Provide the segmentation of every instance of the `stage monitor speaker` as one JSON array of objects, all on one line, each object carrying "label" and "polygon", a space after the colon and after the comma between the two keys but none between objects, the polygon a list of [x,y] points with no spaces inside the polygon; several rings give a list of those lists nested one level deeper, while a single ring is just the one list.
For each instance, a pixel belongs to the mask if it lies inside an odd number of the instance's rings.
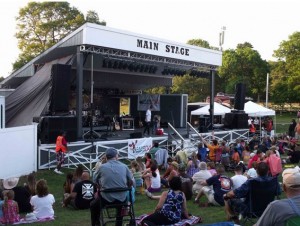
[{"label": "stage monitor speaker", "polygon": [[234,104],[234,109],[239,110],[244,110],[245,98],[245,84],[241,83],[237,83],[235,88],[236,90]]},{"label": "stage monitor speaker", "polygon": [[130,133],[130,137],[131,139],[136,138],[142,138],[142,133],[140,132],[133,132],[135,133]]},{"label": "stage monitor speaker", "polygon": [[39,126],[39,130],[40,132],[39,137],[41,141],[41,143],[48,144],[55,143],[56,141],[57,136],[59,135],[61,131],[65,131],[66,133],[66,139],[68,142],[72,142],[77,140],[77,118],[72,116],[50,116],[48,117],[43,117],[40,122]]},{"label": "stage monitor speaker", "polygon": [[57,64],[53,64],[51,70],[51,83],[50,102],[49,109],[53,116],[54,115],[58,113],[68,112],[69,110],[69,97],[70,89],[71,69],[71,65]]},{"label": "stage monitor speaker", "polygon": [[234,129],[244,129],[248,128],[248,114],[243,113],[239,112],[233,112],[229,113],[226,113],[225,115],[224,122],[224,126],[225,128]]}]

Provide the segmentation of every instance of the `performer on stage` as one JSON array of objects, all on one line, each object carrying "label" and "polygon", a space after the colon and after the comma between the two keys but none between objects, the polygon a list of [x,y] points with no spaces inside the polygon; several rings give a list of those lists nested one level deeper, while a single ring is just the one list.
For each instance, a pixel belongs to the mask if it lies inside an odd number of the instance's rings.
[{"label": "performer on stage", "polygon": [[150,105],[146,112],[145,119],[145,126],[143,134],[145,135],[146,131],[147,131],[148,136],[150,135],[150,131],[151,119],[151,110],[153,107],[154,106]]}]

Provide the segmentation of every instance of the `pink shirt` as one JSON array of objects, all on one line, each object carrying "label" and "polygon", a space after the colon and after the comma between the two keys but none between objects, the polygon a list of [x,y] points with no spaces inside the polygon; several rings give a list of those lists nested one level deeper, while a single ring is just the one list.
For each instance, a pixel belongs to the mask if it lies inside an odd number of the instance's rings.
[{"label": "pink shirt", "polygon": [[282,172],[282,168],[281,159],[275,154],[271,154],[269,157],[264,160],[269,166],[270,172],[272,176],[276,176],[278,174]]}]

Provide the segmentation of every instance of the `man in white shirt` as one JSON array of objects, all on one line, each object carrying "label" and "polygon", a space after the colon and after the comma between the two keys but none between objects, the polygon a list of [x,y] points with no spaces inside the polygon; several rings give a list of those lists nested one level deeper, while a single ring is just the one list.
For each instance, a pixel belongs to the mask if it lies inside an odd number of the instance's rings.
[{"label": "man in white shirt", "polygon": [[154,106],[150,105],[146,112],[145,117],[145,126],[143,134],[145,135],[146,131],[149,137],[150,134],[150,130],[151,120],[151,110],[153,107]]},{"label": "man in white shirt", "polygon": [[233,183],[233,189],[235,189],[239,187],[245,182],[247,181],[247,177],[243,175],[242,176],[243,171],[242,167],[239,165],[238,164],[235,168],[234,173],[235,171],[235,176],[231,177],[231,179]]}]

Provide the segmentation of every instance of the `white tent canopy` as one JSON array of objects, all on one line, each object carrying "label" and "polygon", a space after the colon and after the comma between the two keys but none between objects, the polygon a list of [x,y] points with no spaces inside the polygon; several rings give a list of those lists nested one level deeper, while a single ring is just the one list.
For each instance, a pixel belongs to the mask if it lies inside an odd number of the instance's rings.
[{"label": "white tent canopy", "polygon": [[[222,105],[218,103],[214,102],[214,115],[225,115],[227,113],[231,112],[231,108],[230,110],[229,108]],[[210,105],[206,105],[208,106],[205,106],[193,111],[191,111],[191,115],[209,115],[210,113],[209,114]]]},{"label": "white tent canopy", "polygon": [[244,110],[249,116],[254,117],[272,116],[275,116],[275,111],[271,109],[269,109],[253,102],[251,101],[247,101],[249,102],[245,103]]}]

